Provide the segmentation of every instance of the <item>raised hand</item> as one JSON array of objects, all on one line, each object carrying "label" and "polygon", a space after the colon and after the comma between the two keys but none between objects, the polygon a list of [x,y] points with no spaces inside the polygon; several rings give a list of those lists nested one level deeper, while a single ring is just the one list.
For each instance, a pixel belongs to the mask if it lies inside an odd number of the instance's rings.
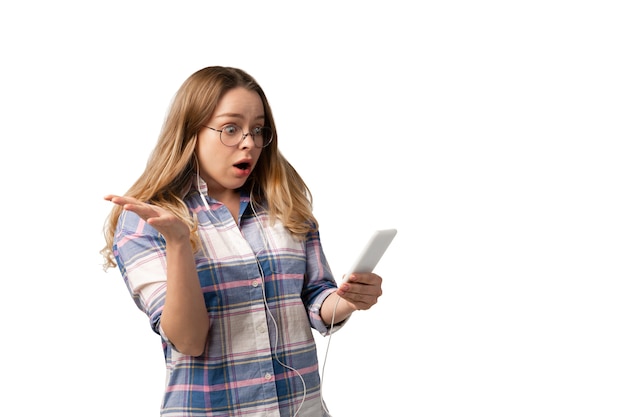
[{"label": "raised hand", "polygon": [[124,209],[135,213],[162,234],[166,240],[189,239],[190,233],[189,226],[182,220],[167,210],[157,206],[143,202],[131,197],[114,195],[111,194],[104,197],[106,200],[123,207]]}]

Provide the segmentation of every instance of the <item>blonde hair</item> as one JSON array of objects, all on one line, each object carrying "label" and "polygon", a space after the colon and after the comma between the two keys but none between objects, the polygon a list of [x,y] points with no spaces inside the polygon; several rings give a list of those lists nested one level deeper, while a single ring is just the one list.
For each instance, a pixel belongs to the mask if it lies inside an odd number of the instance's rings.
[{"label": "blonde hair", "polygon": [[[228,91],[236,87],[242,87],[258,93],[264,106],[265,124],[274,130],[274,140],[262,151],[256,166],[245,187],[249,190],[253,204],[265,203],[272,222],[278,219],[298,238],[303,238],[307,233],[317,230],[317,222],[312,212],[312,196],[310,190],[295,169],[279,151],[277,133],[270,106],[262,89],[250,75],[240,69],[229,67],[212,66],[204,68],[192,74],[182,85],[174,97],[157,142],[148,160],[144,171],[125,195],[166,208],[190,226],[192,247],[199,248],[199,237],[197,233],[197,218],[191,214],[184,202],[185,194],[196,175],[197,163],[194,152],[198,133],[205,122],[210,118],[222,96]],[[114,234],[123,207],[114,205],[104,225],[104,234],[106,246],[100,251],[104,258],[104,269],[117,266],[113,251]]]}]

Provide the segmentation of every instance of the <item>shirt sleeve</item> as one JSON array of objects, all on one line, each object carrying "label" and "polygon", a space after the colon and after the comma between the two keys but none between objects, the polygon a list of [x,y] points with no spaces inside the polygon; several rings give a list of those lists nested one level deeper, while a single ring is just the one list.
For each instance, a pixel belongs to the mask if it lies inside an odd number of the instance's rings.
[{"label": "shirt sleeve", "polygon": [[335,280],[322,248],[319,231],[309,233],[305,244],[307,264],[302,297],[304,303],[307,309],[311,326],[313,328],[325,336],[329,335],[331,331],[331,326],[333,333],[341,328],[347,321],[347,319],[339,323],[327,324],[322,320],[320,312],[323,303],[329,295],[337,290],[337,284]]},{"label": "shirt sleeve", "polygon": [[167,274],[165,252],[165,240],[159,232],[148,224],[135,213],[128,211],[123,211],[120,216],[113,244],[113,252],[126,285],[131,295],[139,309],[146,313],[149,318],[151,327],[155,333],[160,334],[160,320],[165,300]]}]

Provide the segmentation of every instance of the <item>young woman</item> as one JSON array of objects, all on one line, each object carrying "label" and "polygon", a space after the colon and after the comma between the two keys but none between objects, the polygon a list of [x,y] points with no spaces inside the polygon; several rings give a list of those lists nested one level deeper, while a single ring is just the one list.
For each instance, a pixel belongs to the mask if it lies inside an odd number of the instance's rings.
[{"label": "young woman", "polygon": [[144,171],[124,196],[109,195],[104,198],[114,204],[105,227],[105,267],[118,267],[137,306],[148,315],[153,330],[161,337],[166,363],[166,386],[161,407],[161,416],[329,416],[321,396],[317,354],[312,328],[325,335],[340,328],[353,311],[371,308],[381,294],[381,278],[375,274],[355,274],[338,288],[322,251],[316,219],[312,212],[310,189],[279,150],[277,132],[267,98],[255,80],[240,68],[208,67],[191,74],[177,92],[159,138]]}]

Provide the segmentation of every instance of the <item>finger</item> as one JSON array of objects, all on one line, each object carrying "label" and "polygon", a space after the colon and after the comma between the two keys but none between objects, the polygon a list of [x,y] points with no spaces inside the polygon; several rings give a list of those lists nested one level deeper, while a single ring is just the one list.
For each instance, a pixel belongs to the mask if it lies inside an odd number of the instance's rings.
[{"label": "finger", "polygon": [[119,205],[130,204],[138,204],[141,202],[140,201],[134,198],[130,197],[122,196],[112,194],[108,194],[110,195],[105,196],[105,200],[107,200]]},{"label": "finger", "polygon": [[377,274],[371,273],[352,273],[349,278],[349,282],[358,283],[368,285],[376,285],[383,281]]},{"label": "finger", "polygon": [[130,211],[135,213],[145,220],[155,217],[159,217],[160,214],[156,206],[151,205],[147,203],[142,202],[135,198],[125,196],[109,195],[104,198],[120,206],[125,210]]},{"label": "finger", "polygon": [[356,283],[347,283],[342,286],[343,293],[349,296],[358,297],[380,297],[382,294],[382,287],[379,285],[368,285]]},{"label": "finger", "polygon": [[125,210],[136,212],[135,213],[145,220],[156,218],[160,217],[160,212],[155,208],[157,207],[144,203],[137,203],[131,202],[123,205]]},{"label": "finger", "polygon": [[342,297],[349,303],[353,305],[356,309],[361,310],[367,310],[372,306],[377,303],[378,297],[370,295],[357,293],[350,293],[346,292]]}]

